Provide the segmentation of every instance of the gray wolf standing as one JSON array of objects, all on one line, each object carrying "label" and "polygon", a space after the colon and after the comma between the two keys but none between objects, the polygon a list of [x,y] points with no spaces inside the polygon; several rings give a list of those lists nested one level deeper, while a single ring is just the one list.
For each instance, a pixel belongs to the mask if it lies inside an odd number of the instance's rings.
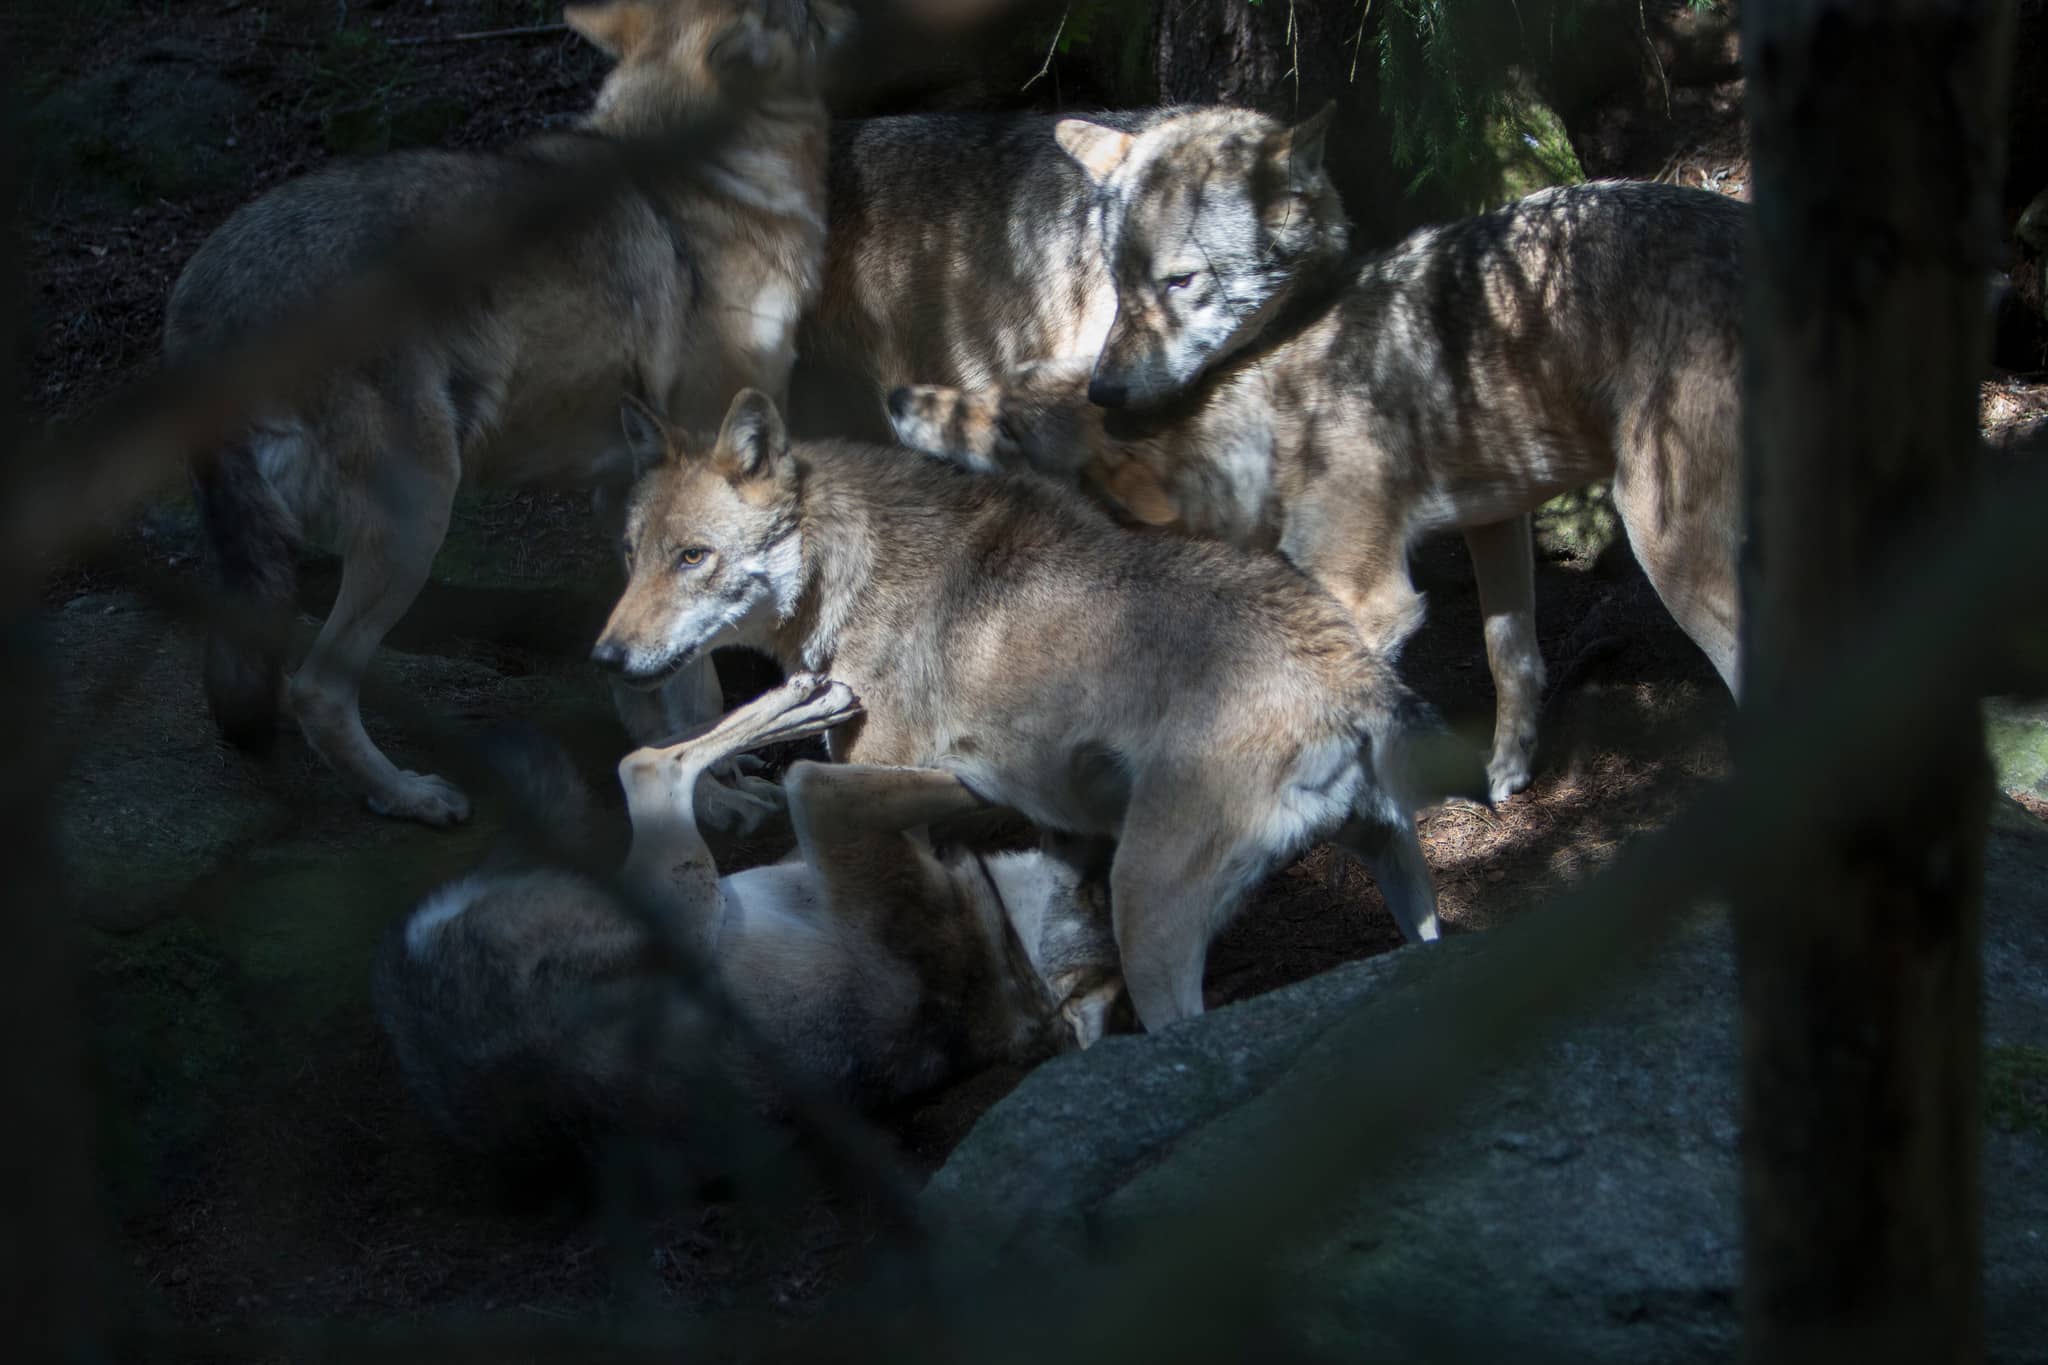
[{"label": "gray wolf standing", "polygon": [[[410,152],[337,167],[286,184],[238,211],[201,246],[177,282],[169,303],[164,349],[175,360],[220,347],[374,263],[396,240],[481,211],[552,165],[573,165],[614,138],[653,132],[679,116],[720,103],[739,110],[737,135],[706,163],[681,170],[672,184],[635,188],[592,223],[502,281],[459,321],[397,345],[371,363],[333,375],[195,466],[196,498],[226,591],[266,626],[255,649],[217,632],[206,655],[208,699],[226,735],[248,746],[268,741],[283,699],[312,747],[382,814],[442,825],[467,817],[467,798],[443,777],[399,770],[364,732],[357,694],[370,656],[425,583],[459,484],[622,481],[632,473],[615,424],[621,392],[636,395],[679,420],[712,423],[739,386],[785,387],[798,315],[820,278],[827,116],[818,95],[821,40],[836,8],[787,0],[620,0],[566,8],[569,26],[618,59],[582,129],[496,155]],[[334,542],[344,561],[339,595],[309,655],[283,689],[282,624],[292,610],[293,544],[303,533]],[[628,728],[673,733],[676,711],[716,714],[717,686],[707,663],[658,704],[640,698]]]},{"label": "gray wolf standing", "polygon": [[1126,532],[1086,499],[1037,479],[979,478],[887,448],[840,442],[789,444],[776,408],[762,393],[744,392],[710,448],[655,431],[663,456],[635,489],[626,524],[629,582],[592,655],[635,686],[653,687],[721,644],[761,648],[788,670],[829,671],[860,695],[864,716],[827,737],[835,759],[941,768],[973,795],[1059,833],[1116,843],[1110,874],[1113,923],[1125,980],[1142,1024],[1152,1029],[1199,1012],[1206,947],[1261,879],[1323,837],[1365,859],[1407,937],[1436,938],[1435,897],[1412,815],[1428,799],[1418,743],[1435,719],[1361,641],[1341,607],[1281,560],[1210,542]]},{"label": "gray wolf standing", "polygon": [[[694,820],[692,798],[705,771],[751,748],[816,732],[860,710],[846,686],[799,674],[681,744],[632,752],[618,765],[633,830],[622,882],[662,923],[658,934],[587,877],[509,856],[431,894],[385,938],[373,971],[373,1001],[411,1089],[439,1129],[471,1148],[529,1153],[618,1129],[678,1136],[705,1123],[707,1071],[772,1111],[777,1077],[790,1075],[864,1105],[899,1098],[1000,1060],[1027,1061],[1092,1041],[1118,988],[1106,910],[1065,865],[1034,852],[935,859],[915,827],[979,804],[944,772],[798,763],[785,786],[799,858],[721,877]],[[589,795],[558,748],[526,746],[511,774],[525,797],[573,845],[585,841]],[[662,964],[662,941],[684,943],[705,961],[768,1055],[743,1047]]]},{"label": "gray wolf standing", "polygon": [[1542,684],[1526,514],[1554,495],[1607,477],[1632,547],[1667,607],[1734,691],[1737,686],[1742,205],[1711,192],[1616,181],[1543,191],[1489,214],[1420,232],[1363,264],[1329,307],[1263,338],[1181,395],[1185,328],[1205,329],[1206,299],[1239,293],[1229,255],[1175,246],[1204,236],[1200,215],[1164,180],[1132,192],[1110,250],[1121,306],[1096,364],[1028,366],[1010,384],[972,393],[907,387],[889,399],[900,438],[980,467],[1029,467],[1090,489],[1129,519],[1276,549],[1345,603],[1368,642],[1395,651],[1420,621],[1422,604],[1407,575],[1408,546],[1432,530],[1464,529],[1474,560],[1499,711],[1488,778],[1495,801],[1527,786]]}]

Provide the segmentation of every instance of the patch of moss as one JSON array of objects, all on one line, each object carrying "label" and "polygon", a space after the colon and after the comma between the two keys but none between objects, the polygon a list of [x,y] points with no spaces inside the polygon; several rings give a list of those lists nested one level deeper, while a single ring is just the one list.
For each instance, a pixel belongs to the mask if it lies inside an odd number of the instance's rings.
[{"label": "patch of moss", "polygon": [[2026,790],[2048,797],[2048,703],[2026,703],[2003,699],[1990,699],[1984,705],[1986,740],[2000,790]]},{"label": "patch of moss", "polygon": [[2048,1049],[2029,1045],[1990,1046],[1985,1052],[1983,1085],[1986,1119],[1993,1126],[2008,1133],[2027,1132],[2048,1139]]}]

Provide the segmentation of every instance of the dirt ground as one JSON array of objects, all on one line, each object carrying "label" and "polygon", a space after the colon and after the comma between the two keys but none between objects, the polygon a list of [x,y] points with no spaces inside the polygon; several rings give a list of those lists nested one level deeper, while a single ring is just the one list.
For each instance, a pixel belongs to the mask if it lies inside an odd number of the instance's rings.
[{"label": "dirt ground", "polygon": [[[412,1112],[367,1007],[366,964],[378,934],[422,892],[476,860],[497,826],[487,795],[469,827],[441,833],[374,820],[292,736],[261,763],[217,742],[199,692],[196,646],[175,607],[200,570],[189,505],[154,507],[100,560],[52,567],[47,640],[64,676],[83,680],[56,719],[74,750],[59,802],[60,839],[75,894],[113,1206],[143,1319],[230,1343],[243,1327],[336,1318],[378,1322],[445,1310],[511,1314],[538,1324],[597,1312],[617,1278],[602,1230],[576,1206],[510,1198],[502,1183],[448,1152]],[[181,262],[238,202],[343,150],[373,150],[422,133],[447,146],[487,146],[560,123],[584,106],[599,64],[561,34],[414,43],[553,19],[550,5],[481,2],[254,5],[230,1],[202,6],[21,5],[0,21],[0,46],[51,52],[31,97],[111,71],[101,112],[121,126],[159,79],[216,79],[224,169],[163,193],[138,171],[122,133],[33,186],[29,246],[37,322],[27,403],[47,421],[76,417],[154,354],[165,294]],[[1537,619],[1551,678],[1536,785],[1496,810],[1450,806],[1422,820],[1449,933],[1482,931],[1587,875],[1725,770],[1729,698],[1704,659],[1671,622],[1623,545],[1584,545],[1539,563]],[[580,661],[601,612],[604,556],[577,497],[523,494],[466,498],[431,588],[378,663],[380,682],[426,704],[448,730],[372,700],[368,721],[403,764],[431,762],[457,736],[501,719],[531,719],[565,738],[597,781],[621,748],[604,689]],[[640,1249],[660,1288],[685,1305],[799,1312],[861,1263],[878,1225],[861,1202],[809,1194],[759,1218],[740,1200],[707,1198],[660,1220]],[[1206,999],[1221,1006],[1400,944],[1370,879],[1319,850],[1270,882],[1211,952]],[[1478,740],[1492,710],[1469,563],[1454,538],[1422,546],[1414,567],[1431,615],[1403,661],[1411,682]],[[1617,161],[1739,194],[1747,177],[1733,101],[1705,99],[1659,155],[1631,141]],[[927,1173],[1020,1075],[998,1069],[883,1118],[904,1161]],[[2004,378],[1986,388],[1986,424],[2004,426],[2048,414],[2048,389],[2037,376]],[[304,581],[309,612],[333,592],[332,565],[312,563]],[[730,660],[729,687],[759,685],[761,669]],[[766,845],[730,851],[729,867],[780,852]]]}]

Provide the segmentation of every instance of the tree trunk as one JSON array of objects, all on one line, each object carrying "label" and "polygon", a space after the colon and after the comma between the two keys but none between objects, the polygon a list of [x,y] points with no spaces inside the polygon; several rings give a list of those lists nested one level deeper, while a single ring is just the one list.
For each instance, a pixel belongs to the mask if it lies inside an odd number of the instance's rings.
[{"label": "tree trunk", "polygon": [[2048,0],[2017,0],[2013,41],[2011,106],[2008,118],[2008,162],[2004,205],[2008,222],[2014,219],[2036,195],[2048,189]]},{"label": "tree trunk", "polygon": [[[1745,7],[1744,43],[1756,204],[1748,274],[1745,415],[1750,524],[1745,556],[1745,705],[1766,708],[1795,692],[1907,566],[1890,563],[1893,549],[1960,506],[1975,470],[1977,386],[1987,355],[1983,273],[1996,234],[2010,10],[1998,0],[1779,0]],[[1893,737],[1893,780],[1881,791],[1843,792],[1840,812],[1817,811],[1806,861],[1744,887],[1738,918],[1744,1037],[1745,1332],[1751,1361],[1966,1361],[1981,1358],[1979,898],[1990,781],[1970,678],[1925,702],[1914,733]]]},{"label": "tree trunk", "polygon": [[1353,0],[1341,3],[1235,0],[1161,0],[1155,12],[1154,47],[1162,103],[1227,103],[1250,107],[1294,123],[1312,114],[1331,99],[1339,106],[1325,161],[1363,244],[1391,241],[1423,220],[1448,216],[1427,192],[1410,204],[1406,185],[1415,172],[1395,167],[1378,107],[1378,85],[1373,47],[1378,17]]},{"label": "tree trunk", "polygon": [[[95,1126],[87,1084],[72,927],[59,881],[51,823],[51,795],[62,772],[48,718],[55,705],[42,653],[43,583],[0,580],[0,707],[17,720],[0,762],[0,834],[6,840],[7,942],[0,968],[0,1020],[8,1063],[0,1073],[0,1094],[6,1104],[4,1219],[0,1219],[0,1334],[17,1360],[104,1359],[113,1304],[93,1145]],[[19,241],[22,129],[0,110],[0,239],[9,249],[0,268],[0,380],[0,506],[12,495],[29,454],[21,396],[28,296]]]}]

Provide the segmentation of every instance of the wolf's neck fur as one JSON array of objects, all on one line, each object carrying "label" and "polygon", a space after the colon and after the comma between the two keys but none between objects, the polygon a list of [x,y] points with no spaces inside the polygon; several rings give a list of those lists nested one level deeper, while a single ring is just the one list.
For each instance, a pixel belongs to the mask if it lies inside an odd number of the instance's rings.
[{"label": "wolf's neck fur", "polygon": [[930,578],[932,546],[947,546],[972,533],[976,517],[971,505],[958,501],[959,476],[947,468],[892,451],[835,441],[801,446],[802,486],[798,516],[802,569],[796,608],[776,624],[768,649],[784,667],[827,672],[844,650],[855,648],[856,620],[926,609],[927,601],[912,598]]},{"label": "wolf's neck fur", "polygon": [[[793,228],[804,245],[804,271],[814,282],[820,268],[825,228],[826,172],[830,118],[822,97],[814,90],[765,95],[737,113],[716,149],[691,167],[649,191],[667,217],[685,228],[729,231],[733,219],[753,219],[787,237]],[[673,91],[636,82],[605,91],[581,125],[587,131],[611,138],[654,137],[671,130],[698,110],[675,98]]]},{"label": "wolf's neck fur", "polygon": [[874,578],[877,547],[874,520],[856,480],[841,478],[840,462],[828,455],[824,461],[808,461],[804,473],[799,528],[802,561],[801,588],[795,610],[781,621],[775,652],[784,667],[826,672],[839,649],[843,633]]}]

